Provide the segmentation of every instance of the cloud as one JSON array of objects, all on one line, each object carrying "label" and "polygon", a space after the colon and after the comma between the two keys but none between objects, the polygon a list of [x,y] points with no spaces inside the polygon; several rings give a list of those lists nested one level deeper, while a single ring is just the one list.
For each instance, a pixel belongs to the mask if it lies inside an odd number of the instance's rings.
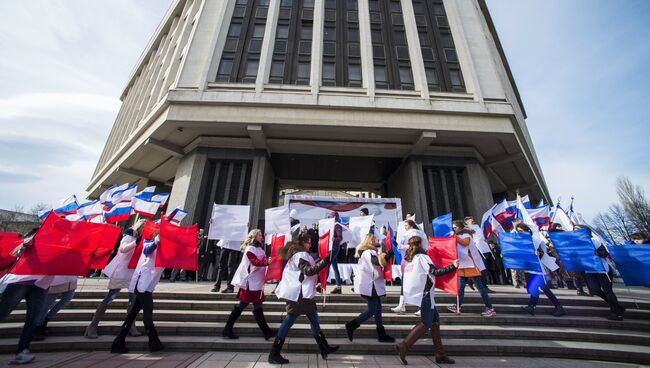
[{"label": "cloud", "polygon": [[104,113],[115,114],[119,109],[121,102],[117,98],[108,96],[80,93],[30,93],[12,96],[8,98],[0,98],[0,120],[3,120],[28,117],[49,118],[63,115],[68,116],[72,114],[77,115],[92,113]]}]

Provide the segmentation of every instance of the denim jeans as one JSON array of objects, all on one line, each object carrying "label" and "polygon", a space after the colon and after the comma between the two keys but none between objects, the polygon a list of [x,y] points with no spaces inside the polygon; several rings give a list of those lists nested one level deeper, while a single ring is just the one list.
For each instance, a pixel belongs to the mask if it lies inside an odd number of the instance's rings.
[{"label": "denim jeans", "polygon": [[366,300],[367,304],[367,309],[363,312],[357,317],[356,316],[356,320],[360,325],[367,320],[372,316],[374,316],[376,326],[379,327],[383,326],[382,313],[381,309],[382,307],[381,300],[379,296],[372,296],[370,297],[361,295]]},{"label": "denim jeans", "polygon": [[[333,269],[335,278],[336,286],[341,286],[342,282],[341,281],[340,273],[338,267],[338,257],[341,247],[340,245],[336,246],[333,246],[330,261],[330,263]],[[329,273],[328,275],[328,281],[329,279]]]},{"label": "denim jeans", "polygon": [[[481,277],[471,277],[475,285],[478,289],[482,298],[483,302],[486,307],[491,309],[493,305],[491,305],[486,287],[483,283]],[[459,306],[462,305],[464,294],[464,292],[468,277],[460,277],[459,294]]]},{"label": "denim jeans", "polygon": [[[75,291],[74,289],[58,294],[47,294],[41,308],[40,312],[35,321],[37,326],[43,326],[46,319],[50,320],[74,297]],[[59,300],[57,303],[57,298]]]},{"label": "denim jeans", "polygon": [[[286,315],[282,322],[277,334],[277,338],[285,339],[290,329],[295,322],[299,315],[291,314],[286,314]],[[315,312],[306,315],[310,323],[311,330],[314,337],[318,336],[320,332],[320,327],[319,320],[317,312],[313,311]]]},{"label": "denim jeans", "polygon": [[[539,286],[539,287],[544,293],[552,304],[557,308],[561,307],[561,306],[558,299],[557,298],[551,290],[548,284],[549,283],[545,281],[543,285]],[[534,308],[537,304],[539,299],[539,292],[535,293],[537,294],[531,294],[531,296],[528,305],[529,306]]]},{"label": "denim jeans", "polygon": [[[115,298],[120,291],[122,289],[109,289],[109,290],[105,297],[101,302],[101,304],[106,305],[110,304]],[[135,301],[135,293],[128,293],[128,299],[131,304]]]},{"label": "denim jeans", "polygon": [[25,322],[18,345],[17,353],[28,348],[36,328],[36,318],[45,300],[46,295],[46,291],[34,285],[10,284],[5,290],[0,301],[0,321],[6,319],[12,311],[13,311],[23,298],[26,300],[26,309]]},{"label": "denim jeans", "polygon": [[420,309],[421,316],[420,314],[421,322],[428,328],[430,328],[434,322],[439,322],[439,314],[435,308],[435,305],[432,309],[431,300],[429,292],[424,294],[421,304]]}]

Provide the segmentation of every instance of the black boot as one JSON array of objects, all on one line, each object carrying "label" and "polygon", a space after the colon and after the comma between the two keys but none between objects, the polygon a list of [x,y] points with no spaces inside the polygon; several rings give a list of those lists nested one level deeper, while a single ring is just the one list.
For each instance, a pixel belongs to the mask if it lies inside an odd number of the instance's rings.
[{"label": "black boot", "polygon": [[280,338],[276,337],[273,343],[271,352],[269,354],[268,358],[268,362],[272,364],[289,364],[289,360],[282,357],[281,352],[285,339]]},{"label": "black boot", "polygon": [[357,319],[353,319],[345,324],[345,326],[348,338],[351,341],[353,341],[353,337],[354,331],[361,325],[355,320]]},{"label": "black boot", "polygon": [[386,334],[386,332],[384,326],[377,326],[376,328],[379,342],[384,342],[391,343],[395,342],[395,338],[392,337]]},{"label": "black boot", "polygon": [[330,346],[327,341],[324,335],[321,330],[317,336],[315,336],[315,339],[318,345],[320,352],[321,355],[323,359],[327,359],[328,354],[330,354],[336,352],[339,348],[339,346]]},{"label": "black boot", "polygon": [[[277,334],[277,330],[270,328],[267,323],[262,309],[254,309],[253,312],[256,322],[262,331],[264,336],[264,340],[268,340],[273,337]],[[232,328],[231,331],[232,334]]]},{"label": "black boot", "polygon": [[149,339],[148,343],[149,351],[152,352],[156,352],[164,349],[165,347],[161,342],[159,339],[156,328],[153,326],[149,329],[145,329]]},{"label": "black boot", "polygon": [[125,354],[129,351],[125,343],[125,339],[130,329],[130,325],[125,322],[122,326],[118,335],[114,340],[111,347],[111,353],[118,354]]},{"label": "black boot", "polygon": [[239,337],[238,336],[234,334],[233,329],[234,324],[239,317],[243,311],[243,310],[238,304],[233,310],[230,315],[224,328],[222,335],[224,338],[233,339],[238,339]]}]

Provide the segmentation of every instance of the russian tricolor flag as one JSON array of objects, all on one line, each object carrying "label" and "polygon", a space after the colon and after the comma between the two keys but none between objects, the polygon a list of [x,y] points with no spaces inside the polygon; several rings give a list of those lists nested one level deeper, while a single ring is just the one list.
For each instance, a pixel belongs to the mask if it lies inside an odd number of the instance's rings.
[{"label": "russian tricolor flag", "polygon": [[149,200],[134,197],[131,204],[134,212],[146,217],[154,217],[160,206],[158,202],[154,202]]},{"label": "russian tricolor flag", "polygon": [[155,192],[156,188],[155,186],[151,186],[146,188],[140,192],[138,192],[135,196],[135,198],[146,200],[151,200],[151,199]]},{"label": "russian tricolor flag", "polygon": [[83,216],[85,220],[89,220],[97,216],[101,216],[103,212],[102,210],[102,206],[98,199],[97,201],[92,201],[81,204],[78,209],[77,213]]},{"label": "russian tricolor flag", "polygon": [[114,205],[109,211],[104,213],[105,220],[109,223],[117,223],[117,222],[129,220],[131,213],[131,202],[122,202]]},{"label": "russian tricolor flag", "polygon": [[150,200],[153,202],[158,202],[161,208],[166,203],[170,195],[170,193],[158,193],[160,194],[153,195]]},{"label": "russian tricolor flag", "polygon": [[68,196],[70,197],[62,199],[54,209],[53,211],[58,215],[62,215],[67,216],[67,215],[76,213],[79,206],[77,199],[75,195]]},{"label": "russian tricolor flag", "polygon": [[38,216],[39,220],[44,221],[52,211],[52,209],[46,209],[48,210],[43,210],[38,212]]},{"label": "russian tricolor flag", "polygon": [[168,214],[166,216],[166,220],[171,222],[174,223],[179,224],[182,220],[184,218],[187,216],[188,212],[181,209],[177,207],[172,211]]},{"label": "russian tricolor flag", "polygon": [[100,195],[99,200],[101,204],[105,204],[109,203],[113,192],[118,188],[116,185],[113,185],[105,191]]},{"label": "russian tricolor flag", "polygon": [[130,203],[132,199],[137,193],[137,185],[128,186],[128,184],[124,184],[123,186],[120,186],[118,190],[116,190],[112,193],[110,202],[114,205],[118,204],[116,203],[126,202]]}]

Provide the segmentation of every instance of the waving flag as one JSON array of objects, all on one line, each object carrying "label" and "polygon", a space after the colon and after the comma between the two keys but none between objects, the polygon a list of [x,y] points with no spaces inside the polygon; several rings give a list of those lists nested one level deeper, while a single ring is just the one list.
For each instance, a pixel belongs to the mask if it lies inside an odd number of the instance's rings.
[{"label": "waving flag", "polygon": [[137,193],[137,185],[134,184],[125,188],[120,187],[119,189],[114,191],[111,196],[111,203],[114,205],[118,205],[116,204],[126,202],[130,203],[132,199]]},{"label": "waving flag", "polygon": [[134,212],[146,217],[154,217],[157,212],[159,208],[159,203],[140,198],[134,197],[131,204]]},{"label": "waving flag", "polygon": [[155,192],[156,188],[155,186],[149,186],[151,187],[147,187],[143,190],[135,195],[135,198],[147,200],[151,200]]},{"label": "waving flag", "polygon": [[549,235],[558,254],[565,268],[570,271],[582,271],[604,273],[605,271],[600,259],[594,254],[594,245],[587,229],[580,229],[575,231],[550,231]]},{"label": "waving flag", "polygon": [[484,237],[487,238],[491,232],[491,228],[490,219],[491,218],[493,209],[497,206],[495,204],[485,212],[482,216],[480,224]]},{"label": "waving flag", "polygon": [[103,269],[107,264],[119,237],[121,232],[121,228],[111,225],[105,225],[105,227],[100,243],[97,248],[91,259],[90,269]]},{"label": "waving flag", "polygon": [[626,286],[650,286],[650,244],[636,244],[632,245],[614,246],[608,248],[610,254],[616,263],[618,271],[623,279]]},{"label": "waving flag", "polygon": [[92,201],[81,204],[76,212],[80,215],[87,221],[95,217],[103,214],[102,206],[98,199],[97,201]]},{"label": "waving flag", "polygon": [[449,236],[453,233],[452,224],[452,214],[451,212],[444,215],[439,216],[432,220],[433,232],[434,237],[445,237]]},{"label": "waving flag", "polygon": [[513,233],[501,232],[499,235],[500,242],[503,258],[504,268],[508,268],[517,270],[521,270],[538,273],[542,273],[541,265],[536,253],[535,246],[531,235],[527,233]]},{"label": "waving flag", "polygon": [[121,221],[125,221],[129,220],[131,213],[132,208],[130,202],[123,202],[115,205],[107,212],[104,213],[105,220],[109,223],[116,223]]},{"label": "waving flag", "polygon": [[165,218],[168,221],[172,223],[180,224],[181,221],[187,216],[188,212],[176,207],[176,208],[166,215]]},{"label": "waving flag", "polygon": [[548,228],[550,224],[549,206],[542,206],[537,208],[531,209],[527,209],[530,216],[540,230],[544,228]]},{"label": "waving flag", "polygon": [[160,243],[158,249],[155,263],[156,267],[188,270],[196,272],[198,265],[197,245],[198,241],[198,229],[197,224],[185,227],[177,226],[163,219],[160,228]]},{"label": "waving flag", "polygon": [[493,215],[502,226],[506,229],[510,229],[512,226],[512,221],[517,214],[516,207],[516,203],[513,205],[509,202],[505,198],[497,204],[493,211]]},{"label": "waving flag", "polygon": [[162,207],[163,207],[167,201],[170,195],[170,193],[162,193],[151,196],[151,200],[153,202],[158,202],[161,208]]},{"label": "waving flag", "polygon": [[[327,231],[326,233],[320,236],[318,246],[319,257],[322,259],[328,255],[330,247],[330,236],[331,232]],[[329,267],[324,267],[319,273],[319,278],[322,290],[325,291],[326,289],[327,279]]]},{"label": "waving flag", "polygon": [[400,265],[402,261],[402,256],[398,249],[397,248],[395,242],[395,236],[394,231],[390,226],[390,224],[388,224],[387,228],[386,243],[388,248],[389,243],[392,250],[393,248],[394,254],[394,264]]},{"label": "waving flag", "polygon": [[59,201],[59,203],[54,207],[53,211],[58,215],[68,215],[76,213],[79,206],[77,199],[75,195],[70,196],[65,198]]},{"label": "waving flag", "polygon": [[551,223],[557,223],[561,225],[563,230],[568,231],[573,231],[573,224],[567,215],[562,208],[558,204],[556,208],[555,209],[553,217],[551,221]]},{"label": "waving flag", "polygon": [[529,195],[524,195],[526,196],[522,197],[522,201],[525,207],[525,208],[529,209],[533,206],[531,206],[531,202],[529,198]]},{"label": "waving flag", "polygon": [[[427,254],[428,254],[436,268],[440,268],[448,266],[458,259],[457,250],[456,238],[454,237],[437,238],[429,237]],[[443,290],[454,296],[458,296],[459,285],[458,270],[444,275],[435,277],[435,287],[438,289]]]},{"label": "waving flag", "polygon": [[111,197],[113,192],[119,188],[115,185],[113,185],[101,194],[99,199],[100,203],[104,205],[108,203],[110,203]]},{"label": "waving flag", "polygon": [[65,219],[69,221],[82,221],[84,220],[84,216],[79,214],[72,214],[64,216]]},{"label": "waving flag", "polygon": [[53,210],[51,209],[47,209],[49,210],[43,210],[38,212],[38,216],[39,220],[44,221],[47,217]]},{"label": "waving flag", "polygon": [[9,266],[15,261],[16,257],[9,255],[12,251],[23,243],[23,238],[20,237],[20,233],[16,232],[0,232],[0,277],[2,277]]},{"label": "waving flag", "polygon": [[266,273],[264,282],[280,280],[282,272],[282,265],[283,261],[279,253],[285,243],[285,239],[286,235],[272,234],[271,239],[271,263],[268,265]]},{"label": "waving flag", "polygon": [[147,220],[143,228],[142,229],[142,233],[139,241],[135,248],[128,265],[128,269],[135,269],[143,250],[143,243],[145,239],[151,239],[154,232],[160,229],[160,226],[156,223],[152,222],[151,220]]},{"label": "waving flag", "polygon": [[539,208],[545,205],[544,199],[542,198],[540,198],[540,200],[537,206],[537,208]]}]

